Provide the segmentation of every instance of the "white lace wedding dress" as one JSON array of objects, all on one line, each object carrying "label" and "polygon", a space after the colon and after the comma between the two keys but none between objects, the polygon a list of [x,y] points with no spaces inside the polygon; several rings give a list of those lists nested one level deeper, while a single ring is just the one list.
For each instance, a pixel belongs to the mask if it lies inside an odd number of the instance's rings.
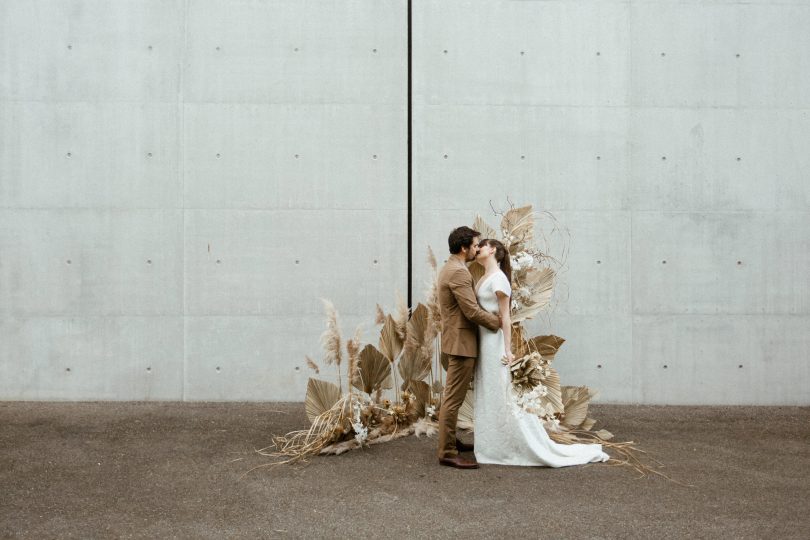
[{"label": "white lace wedding dress", "polygon": [[[540,419],[520,408],[514,400],[509,369],[500,362],[505,352],[502,331],[493,332],[483,327],[479,327],[479,351],[474,380],[474,433],[475,457],[479,463],[508,465],[560,467],[605,461],[609,458],[598,444],[558,444],[551,440]],[[507,276],[499,271],[481,279],[476,295],[482,308],[491,312],[498,312],[497,290],[511,296],[511,288]]]}]

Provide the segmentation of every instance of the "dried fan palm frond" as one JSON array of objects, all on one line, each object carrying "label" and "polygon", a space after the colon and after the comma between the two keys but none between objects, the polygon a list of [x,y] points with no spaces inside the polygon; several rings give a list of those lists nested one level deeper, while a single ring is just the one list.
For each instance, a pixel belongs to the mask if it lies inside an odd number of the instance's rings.
[{"label": "dried fan palm frond", "polygon": [[376,348],[370,344],[365,346],[359,354],[359,360],[357,366],[356,375],[352,378],[351,383],[354,387],[370,395],[377,390],[392,388],[391,375],[391,365],[386,357]]},{"label": "dried fan palm frond", "polygon": [[396,315],[394,318],[396,331],[402,341],[405,342],[407,331],[407,324],[409,317],[409,309],[404,299],[399,291],[396,291]]},{"label": "dried fan palm frond", "polygon": [[428,310],[421,302],[413,312],[407,324],[408,330],[403,354],[398,365],[399,372],[404,382],[403,387],[409,381],[420,381],[430,374],[432,354],[432,338],[430,343],[426,343],[428,320]]},{"label": "dried fan palm frond", "polygon": [[391,315],[388,315],[383,326],[380,333],[379,348],[385,357],[393,364],[398,358],[403,347],[403,343],[396,328],[396,323]]},{"label": "dried fan palm frond", "polygon": [[586,420],[581,424],[580,429],[586,430],[587,431],[591,431],[592,428],[596,422],[596,420],[592,418],[586,418]]},{"label": "dried fan palm frond", "polygon": [[465,399],[458,411],[457,428],[474,430],[474,390],[469,389],[466,394]]},{"label": "dried fan palm frond", "polygon": [[442,368],[446,371],[447,371],[449,364],[449,357],[446,353],[442,352],[440,354],[440,361]]},{"label": "dried fan palm frond", "polygon": [[430,401],[430,387],[425,381],[409,381],[407,390],[414,395],[413,403],[417,418],[425,417],[425,410],[427,405]]},{"label": "dried fan palm frond", "polygon": [[339,367],[342,361],[342,343],[338,320],[338,314],[334,305],[328,300],[322,298],[327,318],[327,327],[321,336],[321,343],[324,350],[324,361],[328,364],[335,364]]},{"label": "dried fan palm frond", "polygon": [[476,215],[476,217],[473,223],[472,229],[481,233],[481,239],[500,239],[500,236],[496,230],[487,224],[484,220],[480,215]]},{"label": "dried fan palm frond", "polygon": [[559,349],[565,341],[565,339],[554,335],[544,335],[531,338],[528,342],[530,349],[538,352],[549,364],[553,361]]},{"label": "dried fan palm frond", "polygon": [[541,382],[546,387],[547,391],[546,395],[541,398],[541,404],[547,409],[552,409],[554,413],[562,414],[564,411],[564,407],[559,375],[555,369],[550,367],[545,367],[543,376],[541,376]]},{"label": "dried fan palm frond", "polygon": [[384,312],[379,304],[376,304],[376,310],[375,325],[381,325],[385,323],[386,317]]},{"label": "dried fan palm frond", "polygon": [[524,244],[529,244],[533,241],[534,235],[534,216],[531,204],[530,205],[519,208],[512,208],[504,214],[501,224],[501,228],[504,234],[504,243],[512,254],[520,250]]},{"label": "dried fan palm frond", "polygon": [[485,268],[477,262],[473,261],[468,265],[468,269],[472,277],[474,285],[482,278],[485,273]]},{"label": "dried fan palm frond", "polygon": [[512,325],[511,330],[511,336],[512,352],[516,358],[520,358],[530,353],[531,352],[525,338],[525,332],[522,325]]},{"label": "dried fan palm frond", "polygon": [[326,381],[310,378],[308,381],[305,403],[305,408],[307,416],[312,423],[316,418],[332,408],[341,398],[341,394],[338,386]]},{"label": "dried fan palm frond", "polygon": [[523,284],[530,289],[529,298],[523,301],[522,305],[514,312],[512,318],[513,322],[520,322],[526,319],[530,319],[549,305],[554,291],[554,285],[555,271],[549,268],[544,268],[535,272],[529,272],[528,275],[533,282]]},{"label": "dried fan palm frond", "polygon": [[306,358],[305,359],[308,367],[316,372],[316,374],[319,374],[319,367],[308,355],[304,357]]},{"label": "dried fan palm frond", "polygon": [[565,426],[571,428],[579,428],[587,418],[588,405],[591,399],[594,395],[587,386],[574,387],[565,385],[562,389],[562,394],[564,409],[563,417],[560,422]]}]

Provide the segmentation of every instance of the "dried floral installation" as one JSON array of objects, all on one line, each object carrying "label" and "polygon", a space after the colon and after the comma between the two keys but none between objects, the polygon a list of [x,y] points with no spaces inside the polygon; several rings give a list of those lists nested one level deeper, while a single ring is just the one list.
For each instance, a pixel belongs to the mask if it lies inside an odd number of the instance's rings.
[{"label": "dried floral installation", "polygon": [[[413,434],[430,436],[436,433],[446,363],[440,351],[441,316],[437,296],[438,265],[432,250],[428,247],[428,261],[433,273],[425,300],[410,312],[399,294],[395,312],[388,314],[377,304],[375,322],[380,328],[378,343],[361,346],[359,327],[353,338],[343,341],[337,311],[330,301],[324,300],[327,326],[321,337],[324,364],[336,365],[339,385],[310,377],[304,405],[311,427],[274,437],[271,445],[257,452],[276,459],[271,465],[299,462],[316,455],[341,454],[347,451],[388,441]],[[493,211],[502,218],[497,231],[478,215],[471,226],[485,237],[499,239],[509,251],[512,263],[512,347],[517,361],[510,366],[515,400],[520,407],[538,416],[543,422],[551,438],[559,443],[598,443],[619,456],[609,462],[628,466],[642,475],[650,473],[666,476],[642,459],[644,452],[630,442],[614,442],[612,434],[605,429],[593,430],[596,421],[588,416],[588,405],[597,393],[585,386],[562,386],[559,375],[552,365],[565,339],[552,335],[526,337],[524,322],[549,309],[554,293],[555,279],[565,260],[548,255],[548,238],[540,231],[545,247],[541,250],[535,246],[535,213],[530,205],[517,208],[511,205],[505,212]],[[468,392],[459,414],[458,427],[474,430],[473,390]],[[481,266],[473,262],[469,268],[475,282],[485,273]],[[341,369],[344,353],[347,360],[347,391],[343,390]],[[306,364],[318,374],[320,367],[307,356]],[[557,227],[552,215],[544,213],[552,222]]]}]

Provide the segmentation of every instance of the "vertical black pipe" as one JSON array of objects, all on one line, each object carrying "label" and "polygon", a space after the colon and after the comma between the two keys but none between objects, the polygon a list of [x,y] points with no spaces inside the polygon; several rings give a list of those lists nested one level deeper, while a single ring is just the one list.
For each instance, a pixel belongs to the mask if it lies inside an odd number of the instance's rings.
[{"label": "vertical black pipe", "polygon": [[413,259],[412,246],[413,242],[412,227],[412,0],[407,0],[407,251],[408,280],[407,289],[407,304],[410,309],[412,305],[412,287]]}]

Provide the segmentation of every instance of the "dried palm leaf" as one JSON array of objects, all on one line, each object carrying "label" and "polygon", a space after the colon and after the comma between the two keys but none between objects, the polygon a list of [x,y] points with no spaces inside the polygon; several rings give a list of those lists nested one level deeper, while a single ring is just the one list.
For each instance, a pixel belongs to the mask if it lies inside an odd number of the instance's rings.
[{"label": "dried palm leaf", "polygon": [[470,389],[466,394],[465,399],[458,411],[457,424],[457,428],[466,429],[474,430],[474,390]]},{"label": "dried palm leaf", "polygon": [[596,420],[592,418],[586,418],[586,420],[581,424],[580,428],[587,431],[590,431],[596,422]]},{"label": "dried palm leaf", "polygon": [[425,381],[410,381],[409,380],[407,390],[414,395],[414,408],[417,418],[421,418],[425,416],[426,405],[430,402],[430,387]]},{"label": "dried palm leaf", "polygon": [[480,215],[477,214],[472,226],[473,230],[480,232],[482,239],[499,239],[500,237],[495,229],[488,225]]},{"label": "dried palm leaf", "polygon": [[468,266],[468,270],[469,270],[473,280],[473,283],[476,284],[482,278],[485,273],[484,267],[480,265],[477,261],[472,261]]},{"label": "dried palm leaf", "polygon": [[521,250],[525,244],[530,244],[533,240],[534,220],[534,216],[531,205],[519,208],[513,208],[507,211],[503,217],[501,224],[501,228],[504,233],[504,243],[512,254]]},{"label": "dried palm leaf", "polygon": [[306,358],[305,359],[308,367],[313,370],[318,374],[319,372],[319,367],[308,355],[304,357]]},{"label": "dried palm leaf", "polygon": [[446,371],[447,371],[449,364],[449,355],[441,351],[440,356],[440,361],[442,368]]},{"label": "dried palm leaf", "polygon": [[530,353],[529,347],[525,339],[525,332],[522,325],[512,325],[511,330],[511,336],[512,352],[516,358],[520,358]]},{"label": "dried palm leaf", "polygon": [[340,367],[342,359],[342,344],[338,320],[338,314],[333,303],[326,299],[322,299],[327,317],[327,327],[321,336],[321,343],[324,350],[324,361],[328,364],[335,364]]},{"label": "dried palm leaf", "polygon": [[523,305],[514,312],[512,316],[513,322],[519,322],[533,317],[548,306],[553,295],[555,272],[549,268],[544,268],[540,271],[530,273],[534,282],[525,284],[531,291],[528,299],[523,301]]},{"label": "dried palm leaf", "polygon": [[562,394],[564,409],[563,416],[561,422],[564,426],[571,428],[579,428],[587,418],[588,406],[590,401],[593,396],[588,387],[584,386],[574,387],[565,385],[562,389]]},{"label": "dried palm leaf", "polygon": [[402,351],[403,343],[396,328],[396,323],[392,316],[387,315],[383,327],[380,333],[379,348],[383,355],[393,364]]},{"label": "dried palm leaf", "polygon": [[565,341],[565,339],[554,335],[543,335],[531,338],[528,342],[529,348],[533,351],[537,351],[549,364],[553,361],[559,349]]},{"label": "dried palm leaf", "polygon": [[428,320],[428,310],[421,302],[413,312],[407,324],[407,336],[403,354],[398,365],[398,369],[403,381],[403,387],[410,381],[422,381],[431,371],[432,343],[425,343]]},{"label": "dried palm leaf", "polygon": [[373,345],[370,344],[365,346],[359,354],[358,368],[354,377],[352,378],[351,383],[354,387],[370,395],[379,389],[385,389],[392,388],[391,375],[391,365],[386,357]]},{"label": "dried palm leaf", "polygon": [[546,395],[541,398],[541,403],[547,410],[550,408],[556,413],[562,414],[564,411],[564,407],[559,375],[555,369],[550,367],[545,367],[544,372],[546,374],[541,376],[541,383],[546,387],[547,391]]},{"label": "dried palm leaf", "polygon": [[317,417],[329,410],[340,400],[341,394],[338,386],[326,381],[310,378],[308,381],[305,403],[305,407],[306,413],[310,421],[314,422]]}]

